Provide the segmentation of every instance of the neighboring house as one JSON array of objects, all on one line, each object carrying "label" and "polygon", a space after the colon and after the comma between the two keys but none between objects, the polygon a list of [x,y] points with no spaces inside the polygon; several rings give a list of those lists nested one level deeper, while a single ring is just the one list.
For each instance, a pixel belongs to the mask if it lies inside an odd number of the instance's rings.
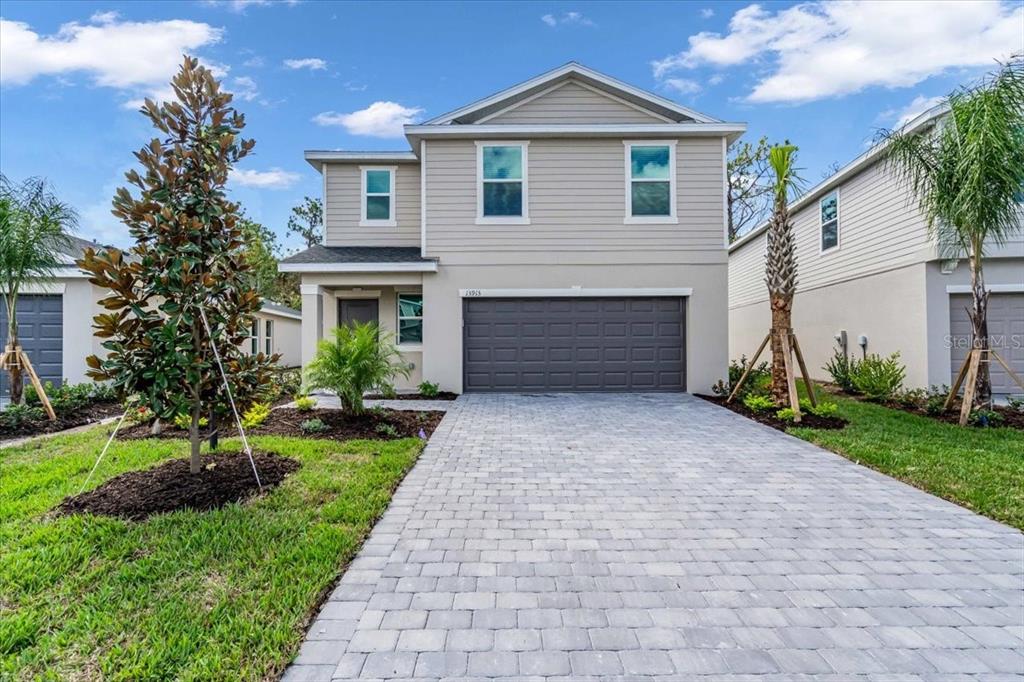
[{"label": "neighboring house", "polygon": [[256,314],[247,348],[252,353],[262,352],[266,354],[281,354],[278,364],[285,367],[298,367],[301,362],[301,322],[302,316],[300,311],[265,299],[261,310]]},{"label": "neighboring house", "polygon": [[411,152],[307,151],[304,157],[323,175],[325,243],[283,260],[279,269],[302,275],[302,363],[309,363],[318,340],[340,323],[367,319],[396,334],[398,348],[413,370],[400,389],[428,379],[451,391],[706,391],[725,372],[727,361],[727,259],[724,212],[726,147],[746,129],[743,124],[722,122],[573,63],[405,130]]},{"label": "neighboring house", "polygon": [[[944,261],[909,188],[897,178],[881,157],[885,146],[875,146],[790,204],[795,234],[799,284],[793,307],[793,325],[813,378],[829,379],[823,367],[837,348],[836,336],[847,339],[848,353],[861,358],[864,352],[885,355],[898,351],[907,368],[906,385],[913,388],[950,383],[970,347],[971,325],[966,311],[971,305],[967,261]],[[729,353],[733,359],[752,354],[771,326],[764,272],[767,225],[762,225],[733,243],[729,250]],[[1015,372],[1024,376],[1024,232],[1019,232],[1007,245],[988,249],[983,271],[990,293],[988,319],[990,337]],[[995,394],[1022,393],[998,363],[990,365]],[[924,113],[908,125],[924,134],[943,119],[946,110],[940,107]]]},{"label": "neighboring house", "polygon": [[[73,384],[91,381],[86,375],[86,358],[90,355],[104,356],[106,351],[101,345],[102,340],[94,336],[93,317],[105,311],[97,302],[106,296],[107,291],[90,283],[87,275],[74,264],[88,247],[102,249],[102,245],[75,237],[70,237],[70,245],[61,256],[63,263],[52,282],[30,285],[24,288],[18,298],[18,317],[20,341],[41,379],[58,385],[63,381]],[[263,308],[257,315],[257,334],[260,350],[266,350],[268,341],[274,352],[282,354],[281,365],[298,366],[301,312],[266,301]],[[0,349],[7,343],[7,308],[0,300]],[[9,373],[0,370],[0,402],[6,402],[9,396]]]}]

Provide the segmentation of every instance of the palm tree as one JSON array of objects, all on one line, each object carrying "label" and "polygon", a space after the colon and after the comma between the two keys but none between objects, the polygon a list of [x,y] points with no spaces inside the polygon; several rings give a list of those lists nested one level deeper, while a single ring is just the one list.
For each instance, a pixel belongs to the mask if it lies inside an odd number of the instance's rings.
[{"label": "palm tree", "polygon": [[[942,258],[967,258],[971,278],[972,308],[968,311],[972,326],[972,348],[988,349],[987,309],[988,295],[984,281],[983,264],[986,248],[1001,245],[1021,227],[1020,195],[1024,188],[1024,60],[1018,54],[978,85],[958,89],[946,98],[948,112],[930,133],[905,129],[881,132],[880,138],[887,143],[886,164],[912,189]],[[991,385],[988,364],[981,362],[975,384],[976,403],[987,407],[991,402]]]},{"label": "palm tree", "polygon": [[[51,278],[62,263],[58,253],[70,243],[66,233],[77,225],[77,217],[74,209],[55,198],[46,179],[30,178],[16,185],[0,174],[0,293],[4,298],[8,319],[8,345],[18,346],[17,302],[19,294],[25,285]],[[16,364],[9,369],[11,378],[11,403],[20,403],[22,396],[22,368]]]},{"label": "palm tree", "polygon": [[792,325],[791,316],[793,299],[797,284],[797,267],[793,229],[788,204],[798,190],[800,181],[795,168],[796,147],[787,142],[770,148],[768,159],[773,176],[772,184],[773,210],[767,232],[766,274],[765,281],[768,289],[771,310],[772,396],[775,402],[780,405],[790,403],[783,342],[788,340]]}]

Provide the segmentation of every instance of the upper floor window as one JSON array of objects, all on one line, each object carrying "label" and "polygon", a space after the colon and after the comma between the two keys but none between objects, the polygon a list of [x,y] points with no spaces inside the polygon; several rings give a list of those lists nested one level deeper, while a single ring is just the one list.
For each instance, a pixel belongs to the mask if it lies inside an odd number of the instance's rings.
[{"label": "upper floor window", "polygon": [[657,222],[676,222],[676,182],[675,141],[626,142],[626,223]]},{"label": "upper floor window", "polygon": [[524,224],[528,223],[527,156],[527,143],[523,142],[507,143],[478,143],[478,179],[477,188],[478,206],[477,223],[505,223]]},{"label": "upper floor window", "polygon": [[399,293],[398,298],[398,344],[417,344],[422,343],[423,322],[423,296],[419,293]]},{"label": "upper floor window", "polygon": [[361,167],[362,183],[361,226],[395,226],[395,167]]},{"label": "upper floor window", "polygon": [[821,198],[819,205],[820,211],[820,252],[825,252],[839,246],[839,195],[837,190]]}]

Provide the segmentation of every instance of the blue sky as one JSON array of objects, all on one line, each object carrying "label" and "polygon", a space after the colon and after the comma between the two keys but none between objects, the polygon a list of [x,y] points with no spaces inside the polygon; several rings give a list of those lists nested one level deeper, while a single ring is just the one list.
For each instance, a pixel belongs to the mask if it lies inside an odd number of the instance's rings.
[{"label": "blue sky", "polygon": [[243,161],[231,183],[233,195],[251,216],[276,230],[288,248],[298,243],[284,234],[290,207],[321,190],[319,175],[302,160],[303,149],[407,149],[400,123],[427,119],[573,60],[722,119],[749,123],[747,138],[789,139],[799,145],[804,177],[813,185],[832,162],[844,163],[860,153],[878,128],[892,126],[958,85],[989,71],[994,60],[1024,50],[1024,3],[1014,2],[645,3],[641,2],[394,3],[250,0],[158,2],[5,2],[0,7],[0,170],[13,180],[39,174],[51,180],[60,196],[80,210],[82,235],[124,245],[126,232],[109,214],[110,199],[134,161],[132,153],[154,134],[134,106],[143,96],[160,94],[184,51],[197,56],[220,73],[247,119],[246,136],[256,139],[255,153]]}]

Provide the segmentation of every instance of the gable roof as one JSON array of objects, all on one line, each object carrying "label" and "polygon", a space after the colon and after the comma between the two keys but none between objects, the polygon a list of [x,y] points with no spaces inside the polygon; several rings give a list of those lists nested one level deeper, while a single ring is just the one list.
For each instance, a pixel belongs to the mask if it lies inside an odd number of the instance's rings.
[{"label": "gable roof", "polygon": [[533,78],[430,120],[421,125],[437,125],[470,124],[492,115],[557,84],[574,79],[675,122],[720,123],[719,120],[678,104],[668,99],[633,86],[574,62],[571,62]]}]

